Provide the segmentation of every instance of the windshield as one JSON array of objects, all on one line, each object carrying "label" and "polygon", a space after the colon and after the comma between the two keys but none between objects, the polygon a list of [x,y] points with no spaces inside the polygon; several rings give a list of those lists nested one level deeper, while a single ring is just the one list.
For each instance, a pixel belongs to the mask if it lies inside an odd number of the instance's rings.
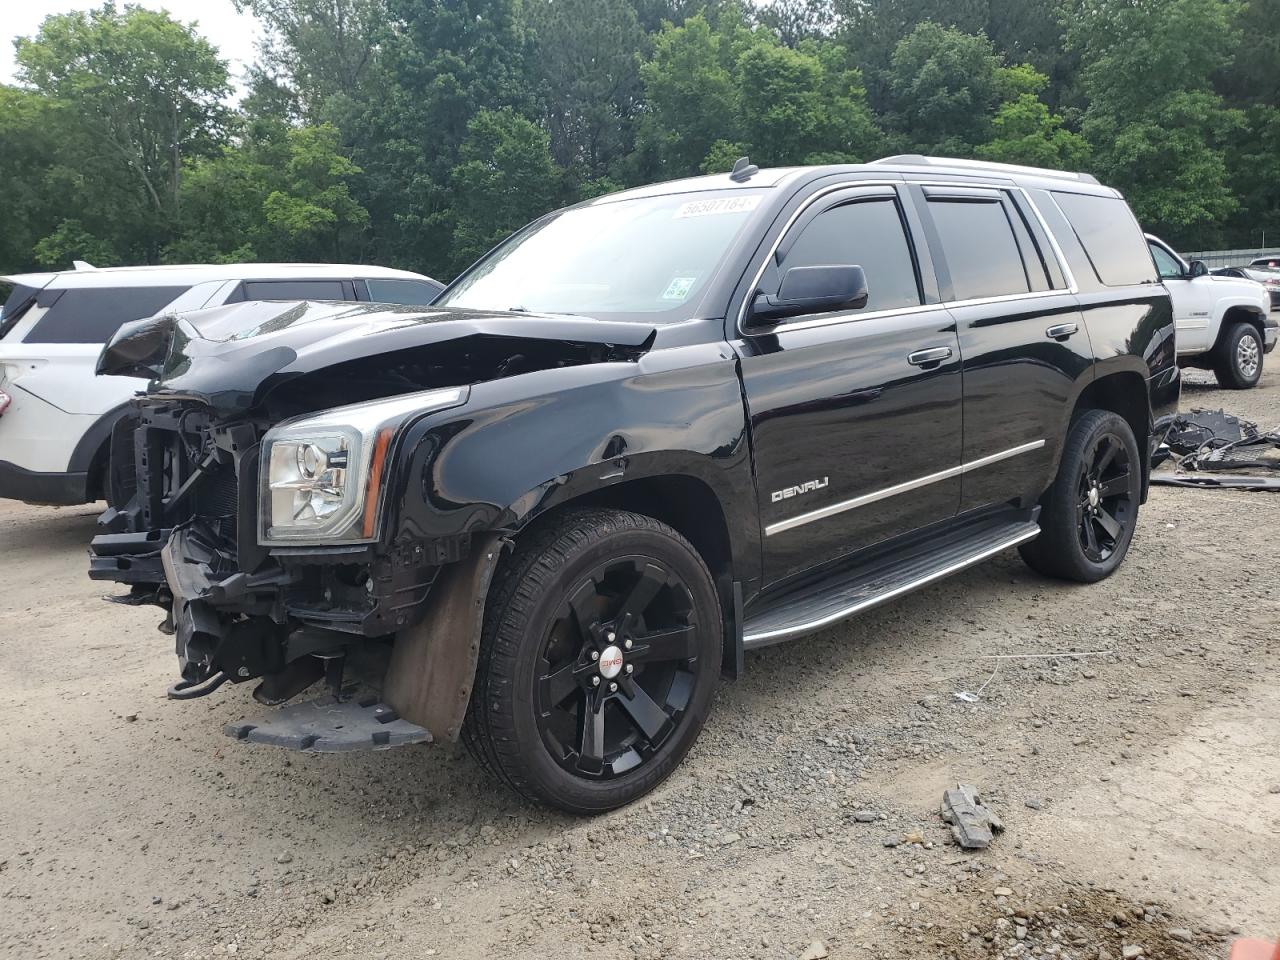
[{"label": "windshield", "polygon": [[562,211],[529,225],[488,255],[444,292],[435,305],[584,315],[604,319],[670,322],[693,318],[702,294],[762,200],[761,190],[719,190],[608,202]]}]

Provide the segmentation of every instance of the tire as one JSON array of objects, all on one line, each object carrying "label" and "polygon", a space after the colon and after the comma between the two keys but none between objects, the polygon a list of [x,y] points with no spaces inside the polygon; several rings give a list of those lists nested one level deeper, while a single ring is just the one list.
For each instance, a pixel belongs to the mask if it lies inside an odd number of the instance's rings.
[{"label": "tire", "polygon": [[1041,501],[1040,536],[1019,548],[1021,555],[1030,567],[1047,576],[1087,583],[1103,580],[1117,569],[1127,553],[1136,525],[1141,495],[1141,454],[1128,421],[1112,411],[1090,410],[1075,419],[1069,431],[1056,478]]},{"label": "tire", "polygon": [[660,784],[680,762],[703,727],[719,675],[723,625],[717,592],[705,563],[691,545],[674,530],[653,518],[620,511],[591,508],[569,510],[536,523],[518,539],[515,551],[500,568],[487,598],[476,684],[463,728],[463,742],[480,763],[521,796],[576,814],[601,813],[628,804]]},{"label": "tire", "polygon": [[1229,389],[1248,389],[1257,385],[1263,371],[1264,344],[1257,328],[1248,323],[1239,322],[1233,324],[1226,332],[1213,360],[1213,370],[1220,386]]}]

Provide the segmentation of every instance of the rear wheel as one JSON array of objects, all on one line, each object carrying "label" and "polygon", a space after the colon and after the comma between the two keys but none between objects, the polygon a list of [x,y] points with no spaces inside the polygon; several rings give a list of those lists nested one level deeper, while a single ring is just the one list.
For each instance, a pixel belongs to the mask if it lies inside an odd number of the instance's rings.
[{"label": "rear wheel", "polygon": [[1213,363],[1214,372],[1220,386],[1230,389],[1246,389],[1254,387],[1261,377],[1263,366],[1263,342],[1258,330],[1252,324],[1234,323],[1226,332]]},{"label": "rear wheel", "polygon": [[569,511],[526,533],[495,579],[487,604],[477,681],[464,728],[464,742],[480,762],[522,795],[578,814],[602,812],[627,804],[659,784],[678,765],[703,726],[718,675],[722,626],[717,595],[708,569],[691,545],[673,529],[652,518],[620,511],[589,509]]},{"label": "rear wheel", "polygon": [[1122,563],[1135,530],[1141,496],[1141,461],[1136,440],[1127,421],[1114,412],[1094,410],[1077,417],[1069,431],[1057,477],[1042,501],[1041,536],[1019,548],[1024,560],[1037,571],[1047,575],[1082,582],[1095,582],[1108,576]]}]

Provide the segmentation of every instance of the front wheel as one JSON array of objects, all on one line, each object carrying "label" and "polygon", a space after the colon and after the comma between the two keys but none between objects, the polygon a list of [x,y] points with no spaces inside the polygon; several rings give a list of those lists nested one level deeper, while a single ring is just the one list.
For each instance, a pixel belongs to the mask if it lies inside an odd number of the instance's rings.
[{"label": "front wheel", "polygon": [[1122,563],[1135,530],[1141,496],[1141,461],[1135,437],[1128,422],[1113,411],[1091,410],[1074,420],[1064,447],[1057,477],[1042,501],[1040,536],[1019,548],[1027,565],[1046,575],[1082,582],[1095,582],[1108,576]]},{"label": "front wheel", "polygon": [[1262,374],[1264,349],[1261,335],[1253,325],[1246,323],[1235,323],[1226,332],[1213,366],[1216,378],[1220,386],[1229,389],[1249,389],[1257,384]]},{"label": "front wheel", "polygon": [[680,762],[704,725],[719,671],[722,630],[721,611],[710,573],[694,548],[672,528],[650,517],[613,510],[581,509],[548,518],[525,533],[495,579],[486,607],[477,680],[463,732],[464,743],[480,762],[521,795],[573,813],[600,813],[629,803],[660,784]]}]

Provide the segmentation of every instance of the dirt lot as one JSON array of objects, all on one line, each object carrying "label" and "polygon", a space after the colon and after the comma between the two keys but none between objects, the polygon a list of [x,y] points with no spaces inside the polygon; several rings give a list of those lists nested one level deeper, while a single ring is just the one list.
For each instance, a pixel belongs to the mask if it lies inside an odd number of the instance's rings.
[{"label": "dirt lot", "polygon": [[[487,780],[460,749],[433,747],[345,757],[300,755],[232,743],[219,730],[252,708],[249,684],[188,704],[164,699],[176,665],[156,611],[108,605],[84,573],[95,511],[0,507],[0,955],[7,957],[541,957],[854,958],[1030,956],[1119,959],[1127,946],[1152,957],[1224,957],[1231,933],[1280,934],[1280,495],[1155,489],[1122,572],[1094,588],[1040,580],[1012,554],[810,639],[749,656],[745,679],[722,686],[710,725],[679,772],[646,802],[595,820],[573,820],[524,805]],[[936,814],[943,789],[959,780],[979,784],[1008,827],[987,852],[961,854]],[[1280,363],[1257,390],[1242,394],[1189,385],[1183,406],[1226,406],[1272,427],[1280,421]],[[984,656],[1106,650],[1095,657],[995,661]],[[953,693],[985,686],[979,702],[966,704]]]}]

